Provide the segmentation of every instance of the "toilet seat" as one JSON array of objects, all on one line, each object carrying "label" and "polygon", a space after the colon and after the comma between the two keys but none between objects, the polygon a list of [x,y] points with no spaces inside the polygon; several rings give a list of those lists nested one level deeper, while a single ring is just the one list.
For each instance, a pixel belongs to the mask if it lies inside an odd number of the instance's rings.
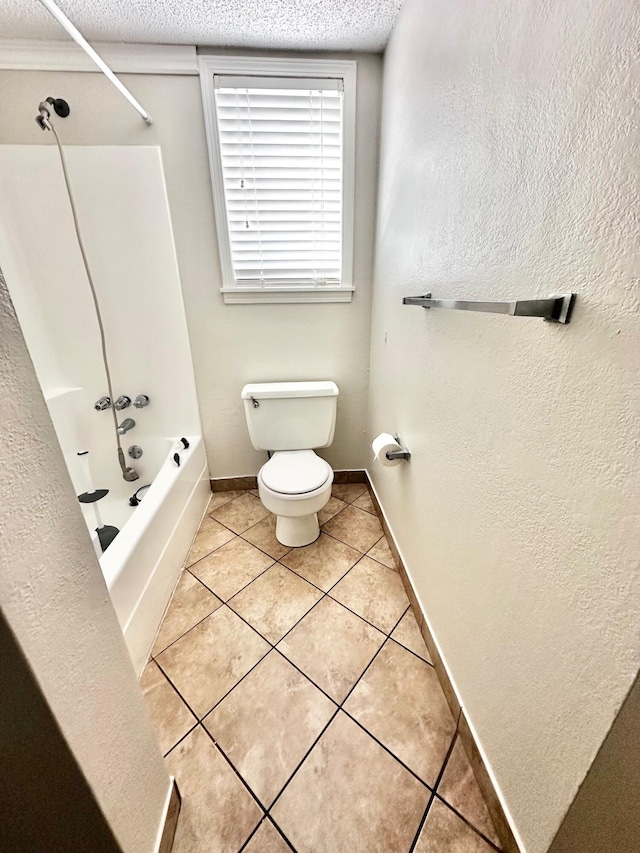
[{"label": "toilet seat", "polygon": [[313,450],[299,450],[295,451],[279,451],[274,453],[270,459],[260,470],[260,476],[263,483],[271,492],[285,496],[305,495],[321,489],[333,475],[333,471],[326,461],[317,456]]}]

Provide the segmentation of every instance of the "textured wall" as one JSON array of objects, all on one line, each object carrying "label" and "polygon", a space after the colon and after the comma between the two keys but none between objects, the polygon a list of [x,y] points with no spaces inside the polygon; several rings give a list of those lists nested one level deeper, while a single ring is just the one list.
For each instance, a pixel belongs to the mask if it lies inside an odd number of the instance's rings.
[{"label": "textured wall", "polygon": [[638,792],[640,788],[640,762],[638,758],[638,746],[640,742],[640,678],[636,680],[568,812],[548,853],[556,853],[637,853],[640,849],[640,810],[638,806]]},{"label": "textured wall", "polygon": [[[640,666],[638,407],[640,400],[640,306],[637,205],[637,118],[633,111],[640,16],[637,5],[624,0],[485,2],[481,0],[407,0],[385,55],[378,220],[372,338],[370,434],[397,429],[414,454],[409,466],[373,471],[374,482],[463,703],[527,853],[546,851]],[[511,299],[576,290],[580,295],[572,324],[562,328],[538,320],[402,307],[402,296],[430,291],[443,298]]]},{"label": "textured wall", "polygon": [[[124,853],[153,853],[169,783],[118,622],[78,506],[40,389],[4,283],[0,274],[0,451],[0,605],[3,615],[30,666],[60,730]],[[52,725],[45,716],[42,725]],[[87,811],[87,821],[95,814]]]},{"label": "textured wall", "polygon": [[0,849],[14,853],[33,853],[37,851],[64,851],[68,853],[121,853],[121,848],[116,841],[84,777],[59,729],[28,664],[0,611],[0,677],[2,685],[2,701],[0,705],[0,748],[2,756],[2,772],[0,776],[0,801],[2,805],[2,819],[0,823]]},{"label": "textured wall", "polygon": [[72,111],[68,119],[57,121],[64,142],[75,145],[160,145],[189,330],[202,422],[212,477],[254,474],[267,457],[251,448],[240,398],[241,386],[250,381],[334,379],[341,389],[335,441],[324,455],[335,468],[363,467],[366,461],[366,438],[371,290],[381,74],[382,64],[380,56],[346,55],[358,60],[354,281],[357,289],[351,304],[224,305],[219,290],[221,283],[199,79],[194,77],[123,75],[123,80],[154,117],[153,127],[147,127],[110,83],[100,73],[0,72],[0,144],[51,144],[50,135],[41,132],[33,121],[38,102],[49,94],[69,100]]}]

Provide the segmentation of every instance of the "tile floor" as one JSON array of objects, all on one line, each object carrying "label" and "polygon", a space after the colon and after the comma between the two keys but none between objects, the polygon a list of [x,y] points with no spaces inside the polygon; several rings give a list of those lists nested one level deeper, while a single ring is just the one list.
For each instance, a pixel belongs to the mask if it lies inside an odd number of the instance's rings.
[{"label": "tile floor", "polygon": [[254,491],[214,493],[154,644],[141,684],[170,773],[176,776],[184,800],[173,853],[396,853],[490,853],[501,848],[460,741],[365,485],[335,485],[331,499],[320,515],[322,532],[318,541],[302,549],[288,549],[274,539],[275,520],[264,508]]}]

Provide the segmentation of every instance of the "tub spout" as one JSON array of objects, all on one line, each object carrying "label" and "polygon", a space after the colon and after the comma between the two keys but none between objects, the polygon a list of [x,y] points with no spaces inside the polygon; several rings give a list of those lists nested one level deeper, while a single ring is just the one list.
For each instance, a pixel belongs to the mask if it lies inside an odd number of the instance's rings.
[{"label": "tub spout", "polygon": [[135,421],[131,418],[127,418],[118,426],[117,431],[119,435],[123,435],[135,426]]}]

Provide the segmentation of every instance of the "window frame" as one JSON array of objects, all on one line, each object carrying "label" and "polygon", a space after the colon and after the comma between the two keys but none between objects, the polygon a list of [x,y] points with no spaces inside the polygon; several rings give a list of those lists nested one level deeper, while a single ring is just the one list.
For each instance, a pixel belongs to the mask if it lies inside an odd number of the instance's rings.
[{"label": "window frame", "polygon": [[[353,285],[353,249],[355,170],[356,88],[356,61],[346,60],[203,55],[198,58],[216,225],[222,276],[221,293],[226,304],[254,303],[350,302],[355,289]],[[337,286],[296,284],[285,286],[251,287],[237,287],[235,280],[229,235],[214,88],[214,75],[319,78],[341,78],[344,86],[343,107],[342,261],[341,284]]]}]

